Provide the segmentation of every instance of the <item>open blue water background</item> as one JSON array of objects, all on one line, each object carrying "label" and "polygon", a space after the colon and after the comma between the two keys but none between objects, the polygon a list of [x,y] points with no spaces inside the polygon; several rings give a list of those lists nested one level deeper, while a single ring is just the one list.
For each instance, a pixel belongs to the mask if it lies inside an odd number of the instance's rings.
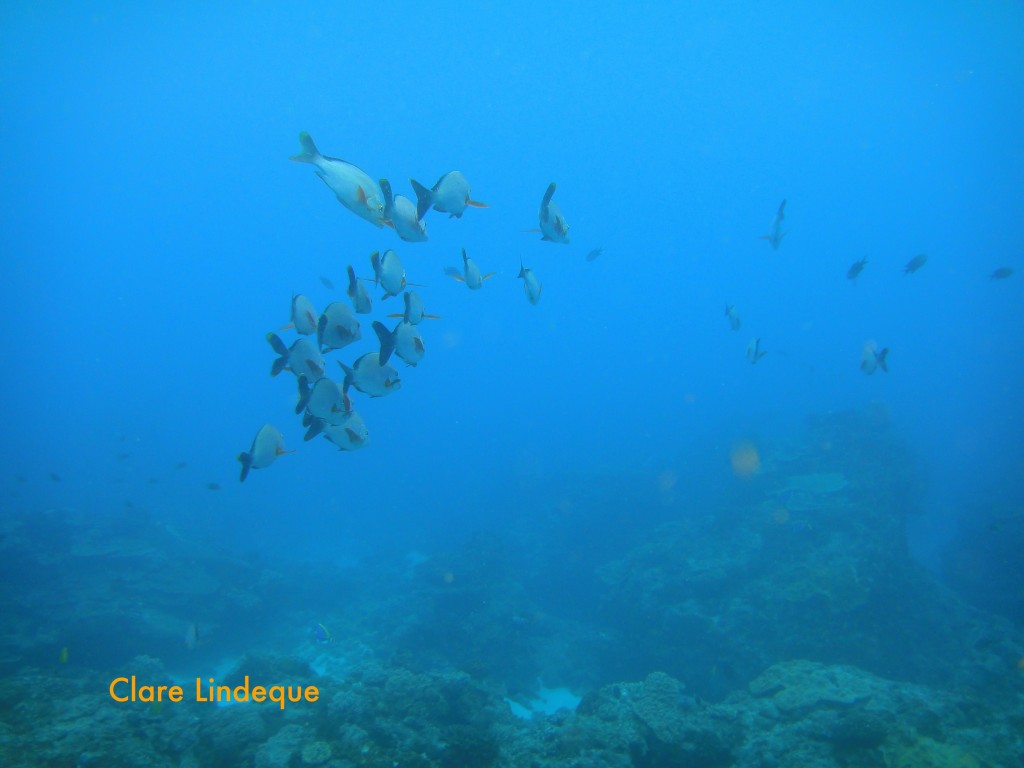
[{"label": "open blue water background", "polygon": [[[147,5],[91,2],[8,4],[0,13],[0,304],[5,322],[0,479],[6,506],[121,515],[127,507],[187,531],[208,533],[225,548],[309,561],[350,559],[381,548],[440,548],[478,530],[503,530],[567,476],[597,489],[587,523],[615,538],[630,532],[620,510],[601,507],[674,477],[672,514],[706,512],[737,483],[728,459],[736,442],[779,443],[811,413],[881,407],[920,461],[912,546],[927,563],[964,516],[1020,504],[1024,487],[1021,383],[1024,379],[1024,274],[992,282],[995,267],[1024,268],[1024,9],[1019,3],[687,4],[516,3]],[[342,294],[347,263],[368,277],[370,251],[395,247],[436,320],[422,324],[427,356],[391,398],[356,400],[373,436],[366,450],[342,454],[321,440],[303,444],[291,375],[272,378],[265,334],[286,322],[292,292],[305,292],[319,309]],[[411,197],[409,177],[430,185],[446,170],[461,169],[489,209],[470,209],[460,221],[428,213],[429,243],[406,244],[346,212],[306,166],[288,162],[306,129],[324,153],[347,159]],[[296,452],[239,484],[236,457],[265,421],[277,425]],[[541,242],[536,234],[538,201],[551,180],[571,228],[571,246]],[[463,248],[494,277],[476,294],[441,274]],[[889,348],[890,372],[867,377],[857,367],[868,340]],[[528,305],[516,276],[522,260],[545,285],[540,306]],[[786,237],[776,252],[762,239],[781,200],[787,198]],[[374,346],[368,322],[361,343],[328,356],[348,362]],[[756,335],[769,354],[753,367],[743,352]],[[918,252],[930,258],[918,273],[904,277],[901,267]],[[733,334],[722,311],[735,304],[744,326]],[[870,260],[855,285],[845,278],[852,261]]]}]

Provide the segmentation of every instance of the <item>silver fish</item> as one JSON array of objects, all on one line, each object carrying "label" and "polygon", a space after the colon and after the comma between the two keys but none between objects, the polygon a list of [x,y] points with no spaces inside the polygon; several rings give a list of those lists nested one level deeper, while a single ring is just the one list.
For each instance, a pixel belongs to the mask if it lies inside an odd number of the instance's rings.
[{"label": "silver fish", "polygon": [[324,376],[324,362],[317,348],[312,342],[305,338],[297,340],[288,348],[275,333],[271,332],[265,337],[279,357],[272,362],[271,376],[276,376],[285,369],[292,371],[296,376],[305,375],[313,382]]},{"label": "silver fish", "polygon": [[347,269],[349,284],[346,292],[352,302],[355,312],[361,314],[366,314],[370,313],[372,305],[370,297],[364,286],[357,278],[353,267],[349,264]]},{"label": "silver fish", "polygon": [[867,375],[872,375],[878,368],[884,372],[888,372],[887,360],[888,348],[884,348],[878,352],[875,342],[868,342],[863,347],[860,365],[862,371]]},{"label": "silver fish", "polygon": [[381,179],[379,183],[383,194],[385,203],[384,212],[386,217],[391,223],[399,237],[404,241],[411,242],[422,242],[428,239],[426,224],[419,219],[416,206],[412,201],[403,196],[393,196],[391,186],[387,179]]},{"label": "silver fish", "polygon": [[333,350],[342,348],[360,339],[361,333],[359,322],[348,305],[342,302],[332,302],[325,309],[318,322],[318,340],[322,352],[326,353]]},{"label": "silver fish", "polygon": [[380,342],[379,362],[382,366],[387,363],[393,353],[409,365],[415,367],[422,358],[425,352],[425,347],[417,326],[402,320],[390,331],[379,321],[374,322],[373,327]]},{"label": "silver fish", "polygon": [[729,321],[731,330],[738,331],[741,326],[741,319],[735,309],[734,305],[727,305],[725,309],[725,314]]},{"label": "silver fish", "polygon": [[405,309],[403,313],[397,314],[391,314],[388,316],[393,318],[400,317],[406,322],[413,325],[418,325],[424,318],[433,319],[440,319],[440,316],[429,314],[425,314],[422,300],[415,291],[406,291],[403,296],[405,305]]},{"label": "silver fish", "polygon": [[353,411],[344,423],[337,425],[326,425],[323,430],[324,437],[343,451],[356,450],[365,447],[369,442],[369,432],[362,418],[357,412]]},{"label": "silver fish", "polygon": [[569,226],[557,203],[552,200],[557,185],[552,181],[543,196],[539,214],[540,228],[543,240],[564,244],[568,244],[570,240],[568,235]]},{"label": "silver fish", "polygon": [[531,269],[524,267],[521,262],[521,269],[518,277],[524,279],[524,285],[523,283],[524,292],[530,304],[534,306],[538,304],[541,298],[542,286]]},{"label": "silver fish", "polygon": [[417,218],[421,219],[431,207],[437,211],[449,213],[450,217],[460,218],[467,206],[482,208],[489,207],[484,203],[473,200],[469,183],[465,176],[459,171],[455,170],[445,174],[439,179],[432,189],[428,189],[414,179],[409,179],[417,198]]},{"label": "silver fish", "polygon": [[309,163],[315,166],[316,173],[335,194],[339,202],[355,214],[365,219],[379,228],[384,226],[386,219],[384,212],[384,196],[377,183],[367,174],[355,165],[340,159],[321,155],[308,132],[298,134],[302,152],[290,158],[291,161]]},{"label": "silver fish", "polygon": [[309,426],[313,420],[321,420],[330,424],[341,424],[352,410],[351,401],[347,395],[337,383],[326,377],[320,379],[310,386],[309,381],[304,375],[298,378],[299,399],[295,409],[296,414],[306,412],[303,421],[303,426]]},{"label": "silver fish", "polygon": [[766,353],[766,351],[762,350],[760,338],[754,337],[749,343],[746,350],[746,359],[752,364],[756,364]]},{"label": "silver fish", "polygon": [[774,250],[778,250],[783,239],[786,233],[782,232],[781,228],[785,215],[786,199],[784,199],[778,207],[770,232],[760,238],[768,241]]},{"label": "silver fish", "polygon": [[454,267],[449,267],[445,269],[445,274],[455,279],[465,283],[470,290],[477,290],[481,288],[484,280],[494,276],[494,272],[487,273],[486,275],[481,275],[480,271],[476,264],[469,258],[465,249],[463,247],[462,252],[464,264],[462,272]]},{"label": "silver fish", "polygon": [[291,324],[297,332],[302,335],[309,335],[316,332],[317,314],[311,301],[305,296],[301,294],[297,294],[292,297],[291,306]]},{"label": "silver fish", "polygon": [[270,466],[278,456],[292,452],[285,449],[283,435],[273,426],[265,423],[257,432],[249,452],[241,452],[236,459],[241,463],[240,482],[244,482],[250,469],[261,469]]},{"label": "silver fish", "polygon": [[396,370],[387,364],[380,364],[378,352],[371,352],[363,355],[354,362],[351,368],[338,361],[345,373],[343,388],[346,393],[349,387],[354,387],[361,392],[372,397],[382,397],[390,394],[400,388],[401,384]]},{"label": "silver fish", "polygon": [[375,275],[375,284],[379,283],[384,291],[383,299],[401,294],[406,284],[406,277],[404,267],[395,251],[388,249],[382,254],[375,252],[371,255],[371,262]]}]

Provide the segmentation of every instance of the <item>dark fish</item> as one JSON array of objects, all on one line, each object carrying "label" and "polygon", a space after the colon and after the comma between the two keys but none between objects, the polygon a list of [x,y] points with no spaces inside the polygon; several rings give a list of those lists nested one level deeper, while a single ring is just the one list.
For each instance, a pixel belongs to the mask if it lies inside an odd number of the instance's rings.
[{"label": "dark fish", "polygon": [[926,262],[928,258],[926,254],[919,254],[911,259],[905,266],[903,270],[904,274],[910,274],[919,270]]},{"label": "dark fish", "polygon": [[875,342],[867,342],[863,348],[860,366],[862,371],[867,375],[872,375],[878,368],[884,372],[888,373],[887,359],[887,355],[889,351],[887,347],[878,351]]},{"label": "dark fish", "polygon": [[334,284],[330,279],[325,276],[320,276],[320,281],[326,288],[330,290],[334,290]]},{"label": "dark fish", "polygon": [[[319,320],[317,330],[317,337],[322,353],[326,353],[336,349],[340,349],[360,339],[361,331],[359,322],[348,305],[341,302],[332,302],[325,309]],[[319,377],[309,377],[314,380]]]},{"label": "dark fish", "polygon": [[760,239],[768,240],[774,250],[778,250],[782,240],[786,233],[782,232],[781,228],[785,215],[786,199],[784,199],[779,206],[776,214],[769,234],[762,235]]},{"label": "dark fish", "polygon": [[61,478],[58,474],[54,472],[50,472],[48,475],[49,479],[54,482],[60,482]]},{"label": "dark fish", "polygon": [[589,252],[586,257],[586,261],[593,261],[600,257],[603,253],[603,247],[596,247]]},{"label": "dark fish", "polygon": [[[405,309],[403,313],[395,314],[390,314],[389,317],[401,317],[408,323],[415,325],[419,324],[423,318],[436,319],[440,319],[440,316],[429,314],[425,314],[423,304],[418,294],[414,291],[406,291],[404,295]],[[456,276],[460,276],[456,269]]]},{"label": "dark fish", "polygon": [[209,482],[206,486],[207,490],[216,491],[222,489],[218,482]]},{"label": "dark fish", "polygon": [[862,258],[851,265],[848,270],[847,275],[847,280],[855,280],[863,270],[868,261],[866,258]]},{"label": "dark fish", "polygon": [[756,337],[751,339],[746,350],[746,358],[751,364],[755,364],[767,353],[761,347],[761,341],[759,337]]},{"label": "dark fish", "polygon": [[1013,269],[1009,267],[1001,267],[992,272],[989,277],[993,280],[1001,280],[1009,278],[1013,273]]},{"label": "dark fish", "polygon": [[179,461],[175,463],[174,468],[180,470],[188,467],[187,462],[183,461]]},{"label": "dark fish", "polygon": [[728,318],[731,330],[738,331],[741,326],[741,319],[734,307],[734,305],[727,305],[725,309],[725,316]]}]

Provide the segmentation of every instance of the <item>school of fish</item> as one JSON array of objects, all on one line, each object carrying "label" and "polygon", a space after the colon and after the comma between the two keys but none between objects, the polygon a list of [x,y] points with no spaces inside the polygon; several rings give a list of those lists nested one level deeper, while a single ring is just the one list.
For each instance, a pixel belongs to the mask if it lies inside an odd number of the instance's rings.
[{"label": "school of fish", "polygon": [[[394,359],[414,368],[424,358],[426,349],[420,325],[424,319],[441,319],[426,312],[422,299],[407,279],[401,256],[391,248],[368,255],[373,278],[359,278],[355,266],[348,264],[346,294],[350,303],[335,300],[318,313],[309,298],[299,293],[291,298],[289,322],[277,331],[292,330],[300,337],[288,344],[274,331],[265,335],[276,357],[270,364],[271,377],[287,371],[295,376],[297,391],[295,413],[302,417],[306,442],[320,435],[343,452],[367,447],[371,436],[351,397],[352,390],[372,398],[388,397],[402,387]],[[429,241],[425,215],[432,210],[460,220],[468,208],[488,208],[487,204],[474,199],[468,179],[458,169],[443,174],[431,188],[409,178],[416,201],[394,193],[388,178],[376,179],[352,163],[320,153],[310,134],[299,133],[300,152],[289,159],[314,166],[314,171],[346,209],[380,229],[390,227],[404,243]],[[327,365],[324,355],[344,349],[363,338],[359,315],[370,314],[374,300],[365,283],[372,281],[381,301],[401,295],[405,311],[388,316],[398,320],[392,329],[377,319],[370,324],[380,347],[347,363],[337,359],[337,369]],[[240,480],[245,482],[250,470],[267,468],[280,456],[295,451],[285,448],[283,433],[270,423],[260,426],[248,451],[239,452]],[[554,197],[558,186],[552,181],[541,196],[537,230],[544,241],[568,246],[570,225]],[[463,247],[461,267],[449,266],[443,272],[475,292],[497,273],[483,272]],[[888,370],[888,348],[869,340],[862,349],[860,368],[866,375]],[[539,305],[543,285],[533,270],[520,262],[519,278],[529,305]],[[785,198],[776,210],[768,233],[761,236],[777,252],[787,232],[783,231],[787,202]],[[746,361],[756,365],[767,353],[757,335],[746,345]],[[906,276],[916,273],[927,263],[927,254],[912,257],[902,270]],[[735,305],[726,305],[725,314],[731,330],[738,331],[743,324]],[[850,265],[846,277],[854,284],[869,262],[865,257]],[[991,280],[1005,280],[1013,274],[1011,267],[999,267],[990,274]],[[604,253],[599,246],[587,252],[586,261],[594,261]],[[334,284],[326,277],[319,279],[330,290]]]}]

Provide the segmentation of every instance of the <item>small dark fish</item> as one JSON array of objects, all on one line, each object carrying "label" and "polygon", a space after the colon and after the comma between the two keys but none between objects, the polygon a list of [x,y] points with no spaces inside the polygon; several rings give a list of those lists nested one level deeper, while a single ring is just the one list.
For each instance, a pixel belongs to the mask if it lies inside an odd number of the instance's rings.
[{"label": "small dark fish", "polygon": [[860,366],[862,371],[867,375],[871,375],[880,368],[883,372],[888,373],[887,357],[889,350],[887,347],[879,351],[875,342],[867,342],[863,348]]},{"label": "small dark fish", "polygon": [[851,265],[848,270],[847,275],[847,280],[855,280],[863,270],[868,261],[866,258],[862,258]]},{"label": "small dark fish", "polygon": [[120,461],[126,460],[126,459],[130,458],[130,454],[122,452],[116,455],[116,458]]},{"label": "small dark fish", "polygon": [[334,290],[335,286],[331,280],[325,276],[320,276],[320,281],[326,288],[330,290]]},{"label": "small dark fish", "polygon": [[188,464],[184,461],[179,461],[175,463],[174,468],[179,470],[187,468]]},{"label": "small dark fish", "polygon": [[762,357],[766,355],[766,351],[761,348],[761,341],[759,337],[754,337],[749,343],[746,350],[746,359],[752,364],[756,364]]},{"label": "small dark fish", "polygon": [[184,636],[185,647],[189,650],[193,650],[200,644],[199,630],[196,623],[192,622],[187,627]]},{"label": "small dark fish", "polygon": [[54,472],[50,472],[48,475],[49,479],[54,482],[60,482],[61,478],[58,474]]},{"label": "small dark fish", "polygon": [[741,319],[734,307],[734,305],[727,305],[725,309],[725,315],[728,319],[731,330],[738,331],[741,326]]},{"label": "small dark fish", "polygon": [[910,274],[919,270],[926,262],[928,258],[926,254],[919,254],[911,259],[905,266],[903,270],[904,274]]},{"label": "small dark fish", "polygon": [[586,261],[593,261],[600,257],[603,253],[603,247],[596,247],[589,252],[586,257]]},{"label": "small dark fish", "polygon": [[211,491],[216,491],[221,489],[220,483],[214,482],[209,482],[206,486],[207,489]]},{"label": "small dark fish", "polygon": [[760,237],[760,239],[767,240],[775,251],[779,249],[782,240],[786,233],[781,230],[782,224],[785,217],[785,209],[787,202],[785,198],[781,203],[778,208],[769,233]]},{"label": "small dark fish", "polygon": [[1009,278],[1013,273],[1013,269],[1009,267],[1001,267],[992,272],[989,277],[993,280],[1001,280]]}]

